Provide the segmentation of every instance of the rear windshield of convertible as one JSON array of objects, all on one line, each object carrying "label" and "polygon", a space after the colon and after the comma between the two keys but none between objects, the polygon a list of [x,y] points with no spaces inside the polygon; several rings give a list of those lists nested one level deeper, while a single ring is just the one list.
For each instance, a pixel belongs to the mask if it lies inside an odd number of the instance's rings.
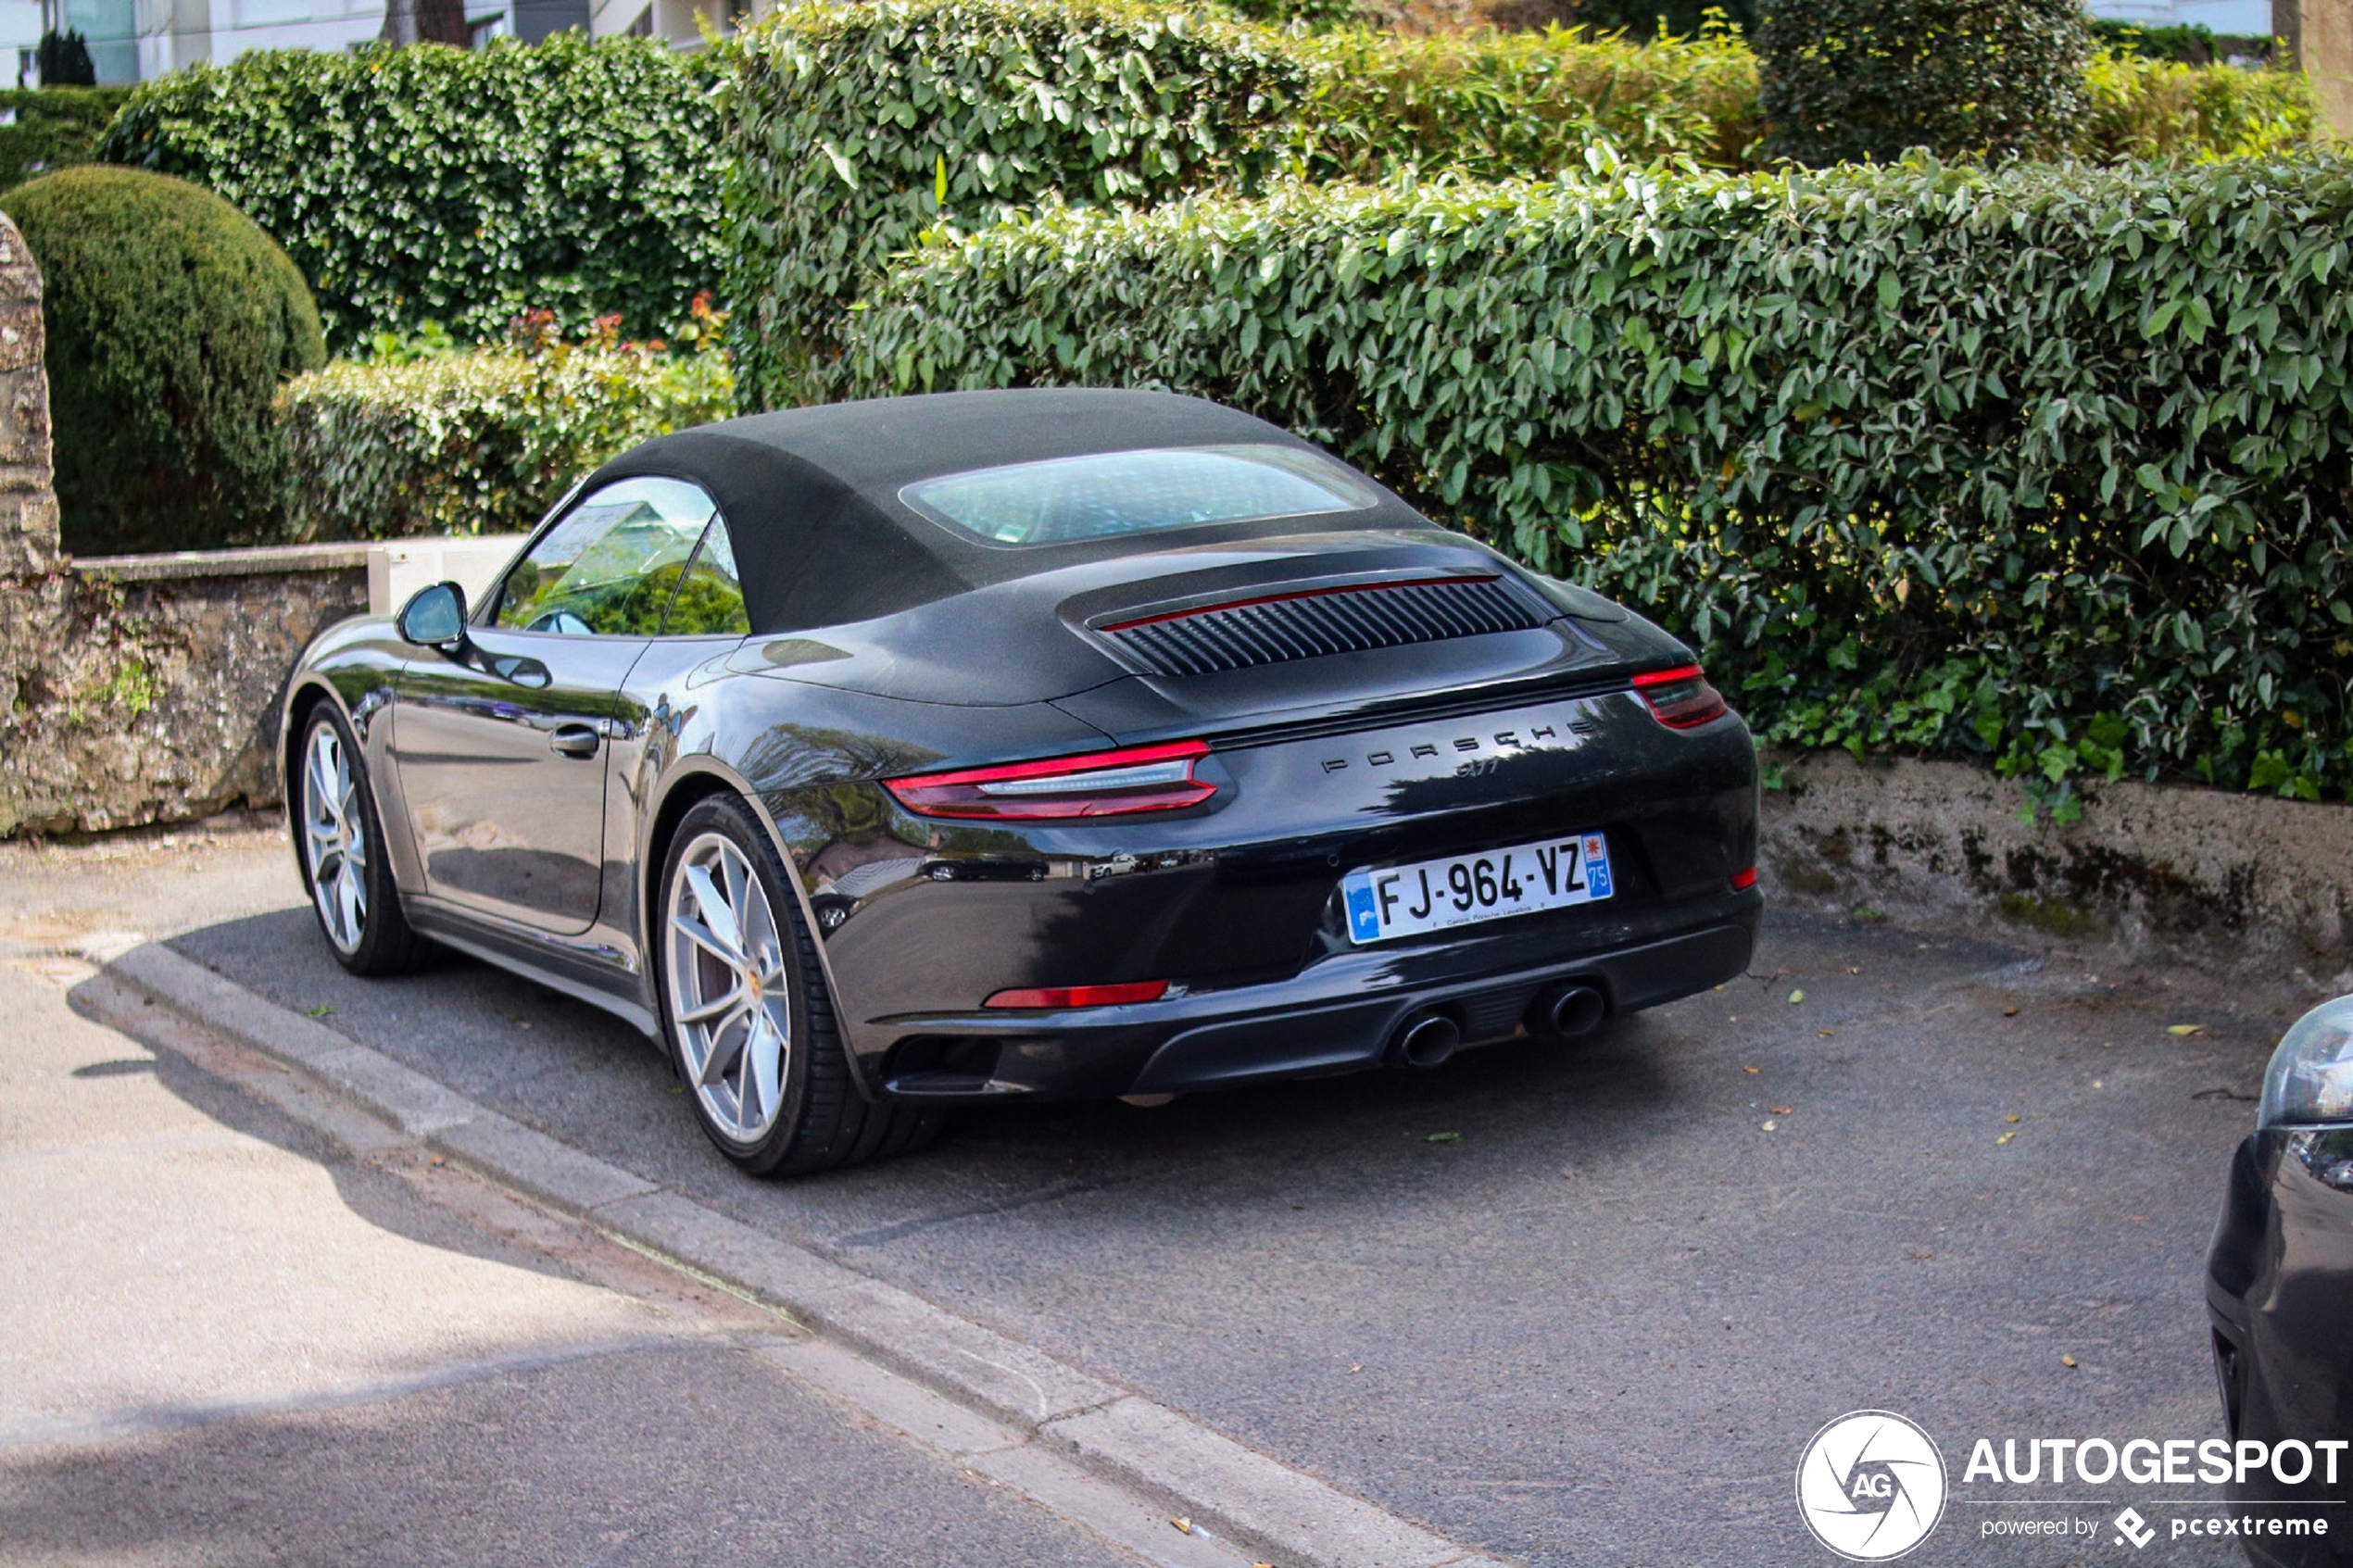
[{"label": "rear windshield of convertible", "polygon": [[900,490],[901,500],[935,521],[995,546],[1062,544],[1168,529],[1364,510],[1377,505],[1377,493],[1337,463],[1309,451],[1253,444],[1100,453],[997,467],[918,481]]}]

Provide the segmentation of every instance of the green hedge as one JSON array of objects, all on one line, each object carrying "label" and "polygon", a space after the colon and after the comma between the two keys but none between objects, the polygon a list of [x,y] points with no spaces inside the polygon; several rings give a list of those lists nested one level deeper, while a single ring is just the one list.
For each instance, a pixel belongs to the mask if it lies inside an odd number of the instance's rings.
[{"label": "green hedge", "polygon": [[1365,27],[1310,34],[1290,44],[1313,72],[1314,85],[1297,118],[1304,174],[1318,180],[1382,178],[1411,169],[1448,169],[1482,180],[1583,169],[1585,149],[1596,140],[1636,160],[1680,157],[1720,167],[1739,167],[1753,157],[1759,133],[1755,59],[1736,35],[1714,30],[1697,38],[1636,44],[1569,31],[1403,35]]},{"label": "green hedge", "polygon": [[2072,151],[2101,161],[2152,157],[2260,156],[2310,146],[2329,138],[2309,78],[2300,71],[2221,66],[2197,67],[2110,50],[2094,58],[2086,72],[2084,110],[2077,124]]},{"label": "green hedge", "polygon": [[653,346],[607,341],[542,343],[365,362],[337,361],[288,385],[278,406],[294,453],[296,536],[308,539],[363,539],[511,532],[530,528],[572,481],[640,440],[731,414],[735,389],[726,358],[714,345],[673,355]]},{"label": "green hedge", "polygon": [[9,122],[0,126],[0,188],[59,169],[93,161],[97,142],[132,89],[125,87],[51,87],[0,91],[0,114],[9,115]]},{"label": "green hedge", "polygon": [[787,6],[738,36],[725,104],[732,155],[726,197],[733,344],[747,398],[762,407],[799,400],[805,367],[829,358],[842,316],[871,272],[932,224],[983,225],[1051,194],[1102,202],[1149,201],[1201,185],[1252,182],[1275,165],[1285,112],[1304,92],[1308,75],[1272,30],[1126,0],[812,0]]},{"label": "green hedge", "polygon": [[926,248],[870,295],[834,385],[843,395],[1040,382],[1172,385],[1241,405],[1326,443],[1441,518],[1640,604],[1698,643],[1768,741],[1980,753],[2045,782],[2064,811],[2078,774],[2181,773],[2309,797],[2348,784],[2353,410],[2353,163],[2318,158],[2159,168],[1856,166],[1819,175],[1624,177],[1593,185],[1298,191],[1260,201],[1202,200],[1126,216],[1065,210]]},{"label": "green hedge", "polygon": [[171,173],[215,189],[260,222],[302,267],[319,299],[332,347],[346,352],[380,330],[406,331],[434,319],[464,336],[488,337],[526,307],[554,307],[569,325],[618,312],[632,333],[677,331],[695,295],[717,281],[721,258],[716,224],[720,136],[707,66],[655,42],[560,34],[536,46],[500,40],[481,52],[430,45],[346,55],[308,51],[250,52],[225,68],[197,65],[139,86],[101,144],[104,158]]}]

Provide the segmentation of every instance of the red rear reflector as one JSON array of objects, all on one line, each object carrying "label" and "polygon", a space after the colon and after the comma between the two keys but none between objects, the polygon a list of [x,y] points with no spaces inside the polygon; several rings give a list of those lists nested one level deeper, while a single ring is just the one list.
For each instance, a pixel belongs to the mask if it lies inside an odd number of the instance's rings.
[{"label": "red rear reflector", "polygon": [[934,816],[1009,820],[1073,819],[1175,809],[1199,804],[1215,794],[1215,785],[1192,776],[1194,764],[1210,751],[1207,742],[1189,740],[1090,754],[887,780],[884,786],[909,810]]},{"label": "red rear reflector", "polygon": [[1003,990],[991,995],[984,1005],[990,1009],[1042,1010],[1085,1008],[1154,1001],[1161,998],[1170,987],[1166,980],[1106,985]]},{"label": "red rear reflector", "polygon": [[1630,682],[1659,722],[1674,729],[1692,728],[1718,717],[1728,710],[1722,695],[1706,681],[1700,666],[1692,665],[1633,675]]},{"label": "red rear reflector", "polygon": [[1758,878],[1755,867],[1752,866],[1731,873],[1730,884],[1734,890],[1744,890],[1754,885]]}]

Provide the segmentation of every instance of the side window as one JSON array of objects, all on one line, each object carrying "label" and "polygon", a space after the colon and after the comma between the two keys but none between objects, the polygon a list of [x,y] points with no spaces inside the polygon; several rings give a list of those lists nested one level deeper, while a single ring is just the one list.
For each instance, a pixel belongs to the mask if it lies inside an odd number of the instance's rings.
[{"label": "side window", "polygon": [[587,495],[540,538],[507,576],[498,592],[494,624],[501,628],[569,635],[655,635],[715,506],[696,485],[668,479],[633,479],[613,483]]},{"label": "side window", "polygon": [[684,636],[727,634],[746,635],[750,630],[731,541],[723,517],[713,516],[679,584],[664,630],[666,635]]}]

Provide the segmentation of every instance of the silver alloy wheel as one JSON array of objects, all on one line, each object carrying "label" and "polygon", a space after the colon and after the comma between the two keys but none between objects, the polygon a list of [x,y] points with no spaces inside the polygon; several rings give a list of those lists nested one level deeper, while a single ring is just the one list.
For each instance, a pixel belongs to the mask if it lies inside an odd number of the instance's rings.
[{"label": "silver alloy wheel", "polygon": [[737,1142],[755,1142],[774,1125],[780,1109],[792,1034],[783,940],[768,897],[744,852],[724,834],[705,833],[692,842],[679,860],[666,899],[668,1003],[686,1073],[712,1123]]},{"label": "silver alloy wheel", "polygon": [[312,729],[305,756],[303,791],[304,850],[315,903],[324,930],[339,951],[348,956],[357,950],[365,934],[368,907],[366,881],[368,845],[356,780],[339,732],[332,722],[321,722]]}]

